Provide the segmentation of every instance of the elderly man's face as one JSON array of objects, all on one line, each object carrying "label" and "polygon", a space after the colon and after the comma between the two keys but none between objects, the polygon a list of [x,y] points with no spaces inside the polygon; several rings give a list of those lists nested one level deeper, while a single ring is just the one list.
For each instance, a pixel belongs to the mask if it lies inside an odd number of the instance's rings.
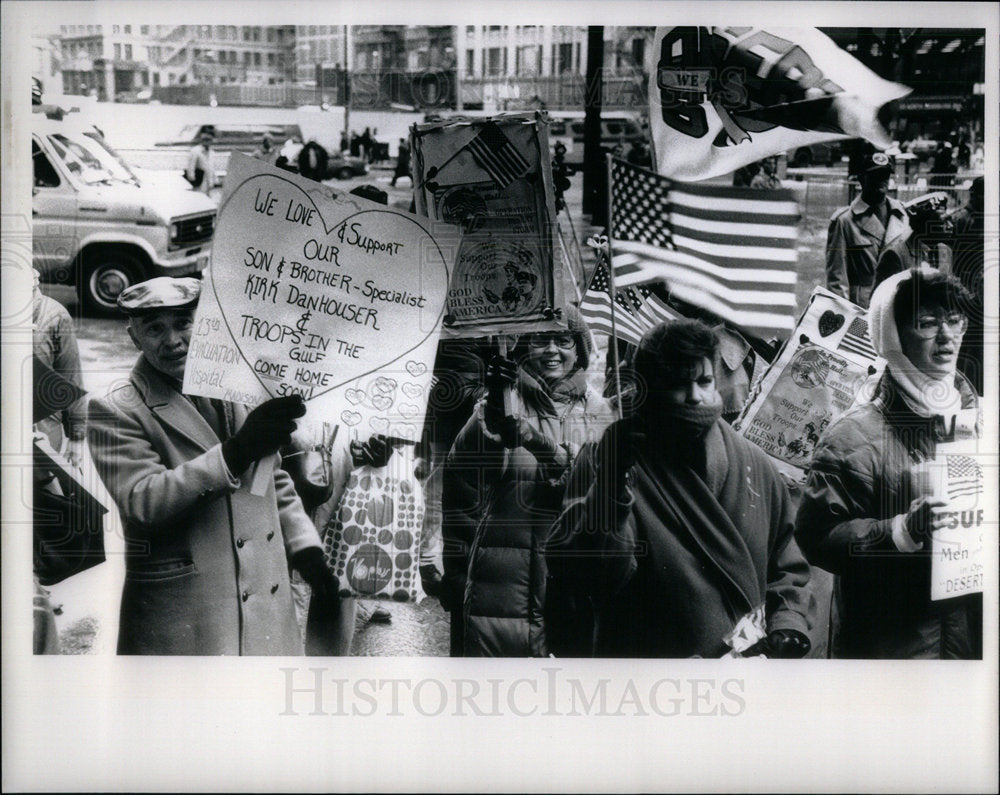
[{"label": "elderly man's face", "polygon": [[937,307],[921,306],[914,320],[904,323],[899,330],[902,352],[917,369],[929,376],[937,379],[953,376],[956,370],[958,354],[967,324],[967,317],[960,312]]},{"label": "elderly man's face", "polygon": [[136,347],[154,369],[172,378],[179,380],[183,379],[187,354],[191,336],[194,310],[190,308],[166,309],[131,318],[128,328],[129,335]]}]

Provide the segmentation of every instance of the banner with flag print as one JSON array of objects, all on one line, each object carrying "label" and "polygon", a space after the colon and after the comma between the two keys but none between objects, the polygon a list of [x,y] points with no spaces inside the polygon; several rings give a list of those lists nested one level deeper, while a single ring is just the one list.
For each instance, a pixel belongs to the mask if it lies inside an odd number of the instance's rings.
[{"label": "banner with flag print", "polygon": [[[620,339],[637,346],[644,332],[660,323],[680,319],[681,315],[673,310],[645,285],[634,287],[625,287],[616,290],[614,331]],[[608,268],[602,258],[595,271],[579,308],[581,314],[592,330],[612,336],[613,331],[611,316],[611,301]]]},{"label": "banner with flag print", "polygon": [[878,111],[884,104],[907,95],[911,89],[883,79],[815,28],[692,27],[657,27],[648,65],[651,127],[658,172],[672,178],[695,181],[727,174],[762,158],[814,143],[841,138],[864,138],[883,150],[892,142],[877,120]]},{"label": "banner with flag print", "polygon": [[499,126],[493,122],[487,122],[466,147],[478,165],[486,171],[501,188],[505,188],[528,171],[531,166],[507,137]]},{"label": "banner with flag print", "polygon": [[672,297],[707,311],[764,340],[787,336],[795,324],[799,208],[792,192],[784,190],[763,191],[725,186],[679,183],[620,160],[611,161],[613,262],[615,285],[622,287],[659,280],[665,281]]}]

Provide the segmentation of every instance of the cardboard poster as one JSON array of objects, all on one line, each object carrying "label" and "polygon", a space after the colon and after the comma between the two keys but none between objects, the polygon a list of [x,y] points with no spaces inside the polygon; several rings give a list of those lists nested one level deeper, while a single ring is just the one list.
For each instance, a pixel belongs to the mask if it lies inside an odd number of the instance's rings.
[{"label": "cardboard poster", "polygon": [[435,238],[458,231],[441,223],[432,230],[429,221],[264,165],[259,160],[234,153],[231,158],[209,267],[195,319],[184,379],[184,393],[255,405],[269,398],[298,393],[308,402],[307,422],[332,422],[346,427],[362,438],[377,433],[417,440],[423,422],[450,271],[446,252],[455,248]]},{"label": "cardboard poster", "polygon": [[984,525],[984,472],[975,453],[975,444],[967,440],[937,445],[936,458],[925,465],[928,476],[930,493],[946,500],[948,525],[943,529],[932,534],[931,544],[931,600],[941,600],[984,591],[985,562]]},{"label": "cardboard poster", "polygon": [[774,458],[779,469],[794,480],[803,481],[816,445],[825,429],[860,398],[870,395],[885,364],[871,345],[864,309],[822,288],[816,288],[794,331],[751,395],[740,417],[734,424],[735,429]]},{"label": "cardboard poster", "polygon": [[478,119],[458,119],[416,126],[411,135],[414,164],[417,211],[433,219],[459,225],[465,231],[454,264],[444,320],[444,333],[453,336],[478,337],[495,334],[565,327],[560,317],[563,303],[563,253],[558,241],[546,120],[540,113],[518,113]]}]

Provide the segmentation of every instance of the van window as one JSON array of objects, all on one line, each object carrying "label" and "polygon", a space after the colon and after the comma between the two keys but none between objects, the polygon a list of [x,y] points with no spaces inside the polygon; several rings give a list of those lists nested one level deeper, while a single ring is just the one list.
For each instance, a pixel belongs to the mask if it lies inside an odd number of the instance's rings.
[{"label": "van window", "polygon": [[57,187],[61,184],[58,174],[49,159],[41,149],[37,141],[32,140],[32,147],[33,169],[34,187]]},{"label": "van window", "polygon": [[623,129],[623,125],[619,122],[615,121],[606,122],[606,130],[607,134],[613,136],[617,136],[621,134]]}]

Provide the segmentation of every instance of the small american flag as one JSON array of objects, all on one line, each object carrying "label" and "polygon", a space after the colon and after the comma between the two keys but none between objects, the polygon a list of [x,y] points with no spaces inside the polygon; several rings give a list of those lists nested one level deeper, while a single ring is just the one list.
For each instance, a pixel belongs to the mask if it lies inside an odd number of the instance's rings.
[{"label": "small american flag", "polygon": [[505,188],[528,171],[530,165],[495,122],[486,122],[478,133],[466,146],[479,166],[484,169],[501,188]]},{"label": "small american flag", "polygon": [[982,493],[984,489],[981,469],[977,462],[970,457],[961,455],[947,455],[947,469],[948,483],[947,492],[950,499],[966,496],[972,496]]},{"label": "small american flag", "polygon": [[853,319],[836,350],[860,355],[869,360],[875,360],[878,355],[870,340],[868,324],[864,318],[859,316]]},{"label": "small american flag", "polygon": [[[680,319],[681,315],[671,309],[645,285],[634,288],[628,287],[616,289],[615,330],[619,338],[636,346],[647,330],[663,322]],[[611,302],[607,264],[602,260],[597,266],[580,307],[580,313],[594,331],[612,335]]]},{"label": "small american flag", "polygon": [[795,295],[799,209],[792,193],[783,189],[764,191],[723,186],[680,183],[616,159],[611,165],[614,253],[612,266],[616,287],[664,279],[673,298],[688,302],[763,339],[792,330],[797,312]]}]

